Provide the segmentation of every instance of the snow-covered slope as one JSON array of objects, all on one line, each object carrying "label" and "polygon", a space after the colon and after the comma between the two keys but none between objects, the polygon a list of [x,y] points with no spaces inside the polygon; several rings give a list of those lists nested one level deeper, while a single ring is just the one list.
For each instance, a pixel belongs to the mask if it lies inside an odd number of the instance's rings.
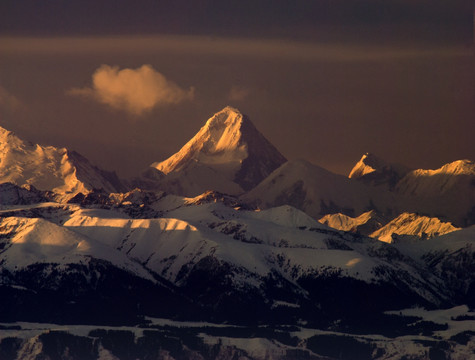
[{"label": "snow-covered slope", "polygon": [[[393,246],[415,259],[421,259],[430,263],[435,260],[438,261],[447,255],[460,253],[463,248],[468,248],[475,252],[475,226],[472,226],[435,237],[426,241],[414,242],[409,242],[395,243]],[[472,261],[473,259],[470,258],[466,260]]]},{"label": "snow-covered slope", "polygon": [[475,223],[475,162],[467,160],[460,160],[445,165],[438,169],[434,170],[424,170],[420,169],[409,172],[406,176],[399,181],[395,188],[395,192],[405,201],[405,211],[418,213],[433,217],[437,217],[445,221],[449,221],[460,227],[464,227]]},{"label": "snow-covered slope", "polygon": [[348,178],[379,188],[385,188],[390,190],[398,200],[394,207],[397,213],[409,212],[421,214],[430,217],[436,217],[453,223],[460,227],[468,226],[475,223],[475,162],[468,160],[460,160],[449,163],[436,170],[427,170],[421,169],[411,170],[401,165],[391,164],[371,154],[365,154],[352,170]]},{"label": "snow-covered slope", "polygon": [[87,193],[95,188],[101,188],[109,192],[123,191],[122,185],[115,174],[103,171],[90,164],[88,160],[76,153],[63,148],[58,148],[51,146],[43,146],[23,141],[11,132],[0,127],[0,183],[10,182],[19,186],[26,185],[31,185],[40,190],[49,190],[68,198],[80,192]]},{"label": "snow-covered slope", "polygon": [[[215,244],[207,239],[193,226],[185,221],[173,218],[145,219],[103,218],[80,213],[71,217],[64,225],[68,229],[99,241],[113,249],[118,249],[131,258],[157,273],[165,276],[171,281],[177,281],[177,277],[183,265],[197,262],[209,253]],[[174,259],[168,262],[167,259]]]},{"label": "snow-covered slope", "polygon": [[439,236],[426,241],[412,242],[401,242],[394,245],[398,250],[423,264],[435,275],[443,279],[447,288],[454,290],[454,300],[460,303],[467,303],[471,308],[475,307],[475,226],[471,226],[466,228]]},{"label": "snow-covered slope", "polygon": [[381,228],[370,234],[371,237],[376,238],[382,241],[390,243],[394,241],[393,234],[400,235],[408,235],[424,240],[425,240],[461,229],[454,227],[450,222],[442,222],[437,218],[431,218],[411,213],[403,213],[391,221]]},{"label": "snow-covered slope", "polygon": [[0,259],[1,267],[10,271],[25,268],[31,265],[41,263],[59,265],[84,264],[90,262],[91,257],[107,261],[120,268],[126,269],[142,277],[152,280],[151,275],[141,267],[129,259],[122,253],[114,249],[80,234],[41,218],[12,217],[0,218],[0,242],[1,246]]},{"label": "snow-covered slope", "polygon": [[360,180],[368,184],[378,186],[383,185],[391,190],[400,179],[411,170],[402,165],[389,163],[371,153],[366,153],[353,168],[349,174],[349,178]]},{"label": "snow-covered slope", "polygon": [[[281,285],[284,298],[276,297],[276,301],[285,300],[297,301],[307,290],[301,281],[309,276],[312,280],[332,278],[332,286],[339,287],[339,281],[351,281],[376,287],[387,284],[400,290],[411,288],[412,295],[436,303],[445,297],[439,291],[438,280],[425,273],[422,268],[414,268],[409,259],[404,259],[382,242],[333,231],[295,208],[286,206],[259,211],[238,210],[212,199],[208,202],[185,198],[179,204],[177,196],[163,196],[147,206],[163,213],[162,217],[154,219],[131,219],[106,216],[96,210],[82,210],[74,212],[63,225],[70,230],[101,242],[126,254],[130,258],[184,290],[193,288],[194,296],[205,299],[221,309],[225,306],[223,298],[211,299],[209,291],[216,287],[221,288],[227,293],[247,297],[252,296],[256,302],[267,301],[275,296],[274,287],[267,289],[268,280]],[[214,282],[195,289],[196,281],[206,282],[205,277]]]},{"label": "snow-covered slope", "polygon": [[364,235],[369,235],[375,231],[381,228],[387,221],[386,219],[379,215],[373,210],[366,212],[355,218],[340,213],[332,214],[328,214],[321,218],[319,222],[328,226],[332,228],[345,231],[354,232]]},{"label": "snow-covered slope", "polygon": [[252,188],[256,185],[286,160],[270,142],[257,130],[249,119],[238,110],[230,107],[226,107],[211,117],[193,138],[178,152],[162,162],[153,163],[151,167],[156,170],[156,174],[149,172],[145,177],[159,182],[158,188],[177,194],[189,196],[196,196],[208,190],[212,190],[232,194],[239,194]]},{"label": "snow-covered slope", "polygon": [[283,205],[291,205],[316,218],[320,218],[324,215],[338,212],[352,216],[357,216],[371,209],[390,214],[396,203],[395,197],[389,192],[366,185],[328,171],[303,160],[288,161],[275,171],[255,188],[241,197],[242,201],[253,203],[264,208]]},{"label": "snow-covered slope", "polygon": [[[18,213],[13,208],[0,225],[2,244],[0,267],[9,271],[8,279],[16,286],[30,286],[21,273],[33,274],[39,263],[49,267],[48,274],[54,274],[56,284],[64,277],[72,281],[76,268],[84,263],[93,265],[97,258],[110,264],[98,273],[97,266],[81,268],[81,279],[94,279],[103,271],[99,279],[105,282],[119,268],[134,276],[151,282],[150,275],[156,280],[193,301],[195,305],[205,309],[201,316],[238,321],[253,321],[272,318],[275,311],[281,312],[280,303],[294,304],[286,310],[298,318],[318,319],[321,311],[338,316],[374,311],[374,305],[381,311],[394,308],[428,304],[437,305],[450,301],[439,279],[388,244],[358,235],[334,231],[293,207],[285,206],[260,211],[244,210],[225,197],[220,202],[218,195],[189,198],[160,194],[143,202],[147,194],[138,190],[124,195],[114,194],[108,196],[109,202],[86,203],[86,208],[75,204],[61,205],[54,214],[50,208],[39,206],[35,209],[19,207]],[[134,201],[140,202],[145,216],[152,210],[161,216],[154,218],[129,218],[127,207],[140,211]],[[41,277],[31,275],[41,286],[46,289],[51,285]],[[332,289],[328,293],[314,290],[322,287]],[[345,307],[349,295],[353,300],[350,306]],[[373,303],[369,304],[367,298],[370,292]],[[33,219],[19,216],[33,216]]]},{"label": "snow-covered slope", "polygon": [[[472,196],[473,196],[475,188],[473,182],[475,179],[475,162],[468,160],[459,160],[444,165],[440,168],[433,170],[427,170],[419,169],[411,171],[402,179],[398,183],[396,189],[400,194],[422,197],[432,197],[442,195],[456,191],[465,190],[472,188]],[[472,197],[473,203],[475,204],[475,198]]]},{"label": "snow-covered slope", "polygon": [[[109,245],[68,229],[60,224],[78,207],[63,205],[56,210],[62,211],[62,216],[51,216],[59,220],[57,224],[45,219],[11,216],[0,218],[0,297],[1,301],[0,316],[4,321],[23,320],[47,322],[96,324],[100,323],[121,324],[136,320],[138,315],[144,312],[161,316],[186,316],[189,312],[198,313],[191,302],[175,291],[173,287],[157,274],[153,274],[141,264],[124,252]],[[41,207],[18,211],[25,215],[50,217],[51,208]],[[103,210],[98,212],[107,216]]]}]

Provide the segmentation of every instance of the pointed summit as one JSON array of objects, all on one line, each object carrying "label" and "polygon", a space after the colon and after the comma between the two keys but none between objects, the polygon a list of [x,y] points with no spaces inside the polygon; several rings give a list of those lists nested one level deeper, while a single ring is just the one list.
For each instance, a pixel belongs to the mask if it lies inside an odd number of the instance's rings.
[{"label": "pointed summit", "polygon": [[179,152],[173,155],[165,161],[153,163],[151,166],[166,174],[180,170],[188,165],[190,161],[197,161],[204,164],[219,164],[243,161],[247,156],[247,149],[241,144],[241,128],[244,117],[239,111],[230,107],[226,107],[221,111],[212,116],[193,138],[184,145]]},{"label": "pointed summit", "polygon": [[228,106],[211,117],[192,139],[185,144],[178,152],[162,162],[153,163],[151,167],[166,175],[161,183],[161,187],[168,191],[182,195],[195,196],[209,190],[214,190],[232,194],[239,194],[254,187],[274,170],[287,160],[280,153],[254,126],[247,116],[236,109]]},{"label": "pointed summit", "polygon": [[369,152],[364,154],[355,166],[354,166],[349,175],[349,178],[358,178],[376,171],[382,168],[387,164],[385,162]]},{"label": "pointed summit", "polygon": [[230,106],[227,106],[222,110],[215,114],[209,119],[207,121],[204,127],[206,127],[210,129],[215,128],[231,128],[237,125],[238,127],[243,120],[244,116],[239,110]]},{"label": "pointed summit", "polygon": [[384,185],[391,189],[395,186],[398,181],[411,170],[403,165],[389,163],[371,153],[365,153],[362,157],[349,173],[349,178],[356,179],[375,186]]}]

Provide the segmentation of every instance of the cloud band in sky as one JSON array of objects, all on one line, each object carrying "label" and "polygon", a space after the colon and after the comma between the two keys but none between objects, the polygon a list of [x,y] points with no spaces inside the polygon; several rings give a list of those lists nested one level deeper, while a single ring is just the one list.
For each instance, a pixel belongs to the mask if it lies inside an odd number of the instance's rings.
[{"label": "cloud band in sky", "polygon": [[73,88],[68,91],[69,94],[90,97],[102,103],[110,106],[116,109],[124,110],[134,115],[140,115],[158,106],[176,104],[186,101],[194,100],[194,88],[191,87],[187,90],[182,88],[175,83],[167,79],[164,75],[157,71],[150,65],[143,65],[136,69],[131,69],[127,68],[120,70],[118,66],[101,65],[94,73],[92,77],[92,87],[78,88]]}]

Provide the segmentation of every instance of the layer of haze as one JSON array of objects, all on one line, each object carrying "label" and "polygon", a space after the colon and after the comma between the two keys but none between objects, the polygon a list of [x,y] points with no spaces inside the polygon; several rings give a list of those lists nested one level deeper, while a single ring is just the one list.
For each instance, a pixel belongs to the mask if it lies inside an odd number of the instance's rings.
[{"label": "layer of haze", "polygon": [[[364,152],[373,152],[381,157],[413,167],[436,168],[447,162],[463,158],[475,159],[473,136],[475,132],[475,104],[473,51],[468,45],[429,44],[425,45],[336,43],[304,41],[169,35],[165,36],[67,37],[51,38],[0,37],[0,125],[31,141],[75,149],[103,168],[117,171],[122,176],[134,176],[153,162],[162,160],[175,152],[194,135],[210,116],[227,105],[235,106],[248,115],[260,131],[289,159],[303,158],[336,172],[346,174]],[[146,92],[172,91],[171,101],[163,101],[163,92],[145,102],[129,103],[142,84],[143,71],[148,72]],[[94,77],[101,71],[106,73],[105,85],[99,85]],[[120,81],[119,92],[111,95],[111,81]],[[125,68],[131,76],[126,81],[118,76]],[[127,89],[129,79],[135,87]]]}]

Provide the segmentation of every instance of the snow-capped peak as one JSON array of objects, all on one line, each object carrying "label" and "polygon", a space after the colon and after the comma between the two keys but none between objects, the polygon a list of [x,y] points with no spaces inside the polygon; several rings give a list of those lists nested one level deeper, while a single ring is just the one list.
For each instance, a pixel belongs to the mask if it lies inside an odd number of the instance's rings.
[{"label": "snow-capped peak", "polygon": [[65,148],[58,148],[51,146],[44,146],[21,140],[12,132],[0,127],[0,183],[9,182],[19,186],[26,185],[31,185],[40,190],[50,190],[66,197],[71,197],[80,192],[87,193],[94,188],[103,188],[109,191],[115,191],[122,190],[120,183],[115,174],[105,172],[91,165],[88,160],[76,153]]},{"label": "snow-capped peak", "polygon": [[189,163],[189,161],[194,160],[207,164],[215,164],[235,162],[240,163],[248,156],[246,144],[242,144],[241,137],[242,137],[241,128],[244,117],[239,110],[230,107],[226,107],[221,111],[212,116],[193,138],[178,152],[165,161],[154,163],[151,166],[166,174],[174,171],[178,171]]},{"label": "snow-capped peak", "polygon": [[0,139],[3,141],[4,138],[10,134],[11,134],[11,132],[0,126]]},{"label": "snow-capped peak", "polygon": [[378,168],[381,167],[381,160],[370,153],[365,153],[362,157],[353,168],[349,174],[349,178],[355,178],[360,177],[373,172]]},{"label": "snow-capped peak", "polygon": [[214,115],[206,121],[205,128],[211,129],[215,128],[218,129],[222,129],[223,127],[228,128],[228,127],[232,128],[235,126],[239,127],[235,130],[239,131],[239,128],[243,119],[243,115],[238,109],[228,106]]},{"label": "snow-capped peak", "polygon": [[[275,169],[287,161],[278,151],[253,125],[249,118],[236,109],[228,106],[211,117],[192,139],[185,144],[178,152],[162,162],[153,163],[151,167],[166,175],[160,187],[172,192],[188,196],[195,196],[207,190],[215,190],[232,194],[238,194],[255,186]],[[173,185],[171,189],[166,184]]]}]

